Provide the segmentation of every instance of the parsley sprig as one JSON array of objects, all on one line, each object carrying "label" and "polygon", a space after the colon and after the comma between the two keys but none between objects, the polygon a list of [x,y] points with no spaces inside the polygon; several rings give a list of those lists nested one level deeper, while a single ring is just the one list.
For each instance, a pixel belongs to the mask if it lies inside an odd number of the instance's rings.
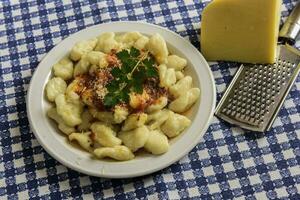
[{"label": "parsley sprig", "polygon": [[104,98],[104,105],[107,107],[112,107],[122,102],[127,103],[129,102],[129,95],[131,91],[141,94],[143,91],[143,85],[147,78],[156,77],[158,76],[158,72],[154,60],[148,51],[142,53],[137,49],[132,47],[128,50],[122,50],[116,54],[117,58],[122,62],[120,67],[116,66],[110,71],[114,79],[106,85],[108,92]]}]

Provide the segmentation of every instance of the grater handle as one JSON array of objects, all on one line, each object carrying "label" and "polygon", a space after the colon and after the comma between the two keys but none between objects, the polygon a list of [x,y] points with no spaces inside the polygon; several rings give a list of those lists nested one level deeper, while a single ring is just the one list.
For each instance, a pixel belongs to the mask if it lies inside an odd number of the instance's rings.
[{"label": "grater handle", "polygon": [[279,33],[279,41],[293,45],[294,45],[297,37],[300,32],[300,2],[298,2],[293,10],[287,20],[284,24]]}]

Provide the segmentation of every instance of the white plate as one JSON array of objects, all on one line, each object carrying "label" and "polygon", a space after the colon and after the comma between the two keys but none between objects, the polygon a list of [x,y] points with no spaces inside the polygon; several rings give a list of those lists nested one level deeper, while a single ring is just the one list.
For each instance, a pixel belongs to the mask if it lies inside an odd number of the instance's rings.
[{"label": "white plate", "polygon": [[[114,22],[105,24],[96,25],[80,31],[65,39],[50,51],[43,59],[38,66],[31,80],[28,92],[27,101],[27,111],[30,124],[33,131],[39,142],[50,155],[66,166],[82,173],[94,176],[112,178],[136,177],[154,172],[164,168],[177,161],[191,150],[200,140],[208,128],[215,106],[216,93],[214,80],[209,66],[203,57],[199,52],[190,42],[173,32],[162,27],[150,24],[138,22]],[[60,134],[55,125],[45,114],[50,105],[44,97],[44,88],[51,74],[51,67],[69,52],[73,45],[78,41],[95,37],[105,32],[120,32],[138,31],[146,35],[161,34],[166,41],[170,52],[188,59],[188,66],[185,73],[193,77],[194,86],[200,87],[201,92],[200,99],[191,109],[188,113],[188,117],[193,120],[191,126],[177,138],[172,140],[169,151],[163,155],[155,156],[148,154],[141,156],[137,156],[134,160],[123,162],[117,162],[105,161],[93,159],[91,155],[69,144],[64,135]]]}]

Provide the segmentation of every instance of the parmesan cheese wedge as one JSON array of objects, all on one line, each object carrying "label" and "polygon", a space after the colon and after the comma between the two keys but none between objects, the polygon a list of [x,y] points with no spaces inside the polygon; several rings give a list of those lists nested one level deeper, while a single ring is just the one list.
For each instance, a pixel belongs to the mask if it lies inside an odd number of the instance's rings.
[{"label": "parmesan cheese wedge", "polygon": [[212,61],[218,60],[244,62],[247,63],[275,63],[276,51],[279,28],[281,6],[282,0],[213,0],[203,11],[201,29],[201,51],[206,59]]}]

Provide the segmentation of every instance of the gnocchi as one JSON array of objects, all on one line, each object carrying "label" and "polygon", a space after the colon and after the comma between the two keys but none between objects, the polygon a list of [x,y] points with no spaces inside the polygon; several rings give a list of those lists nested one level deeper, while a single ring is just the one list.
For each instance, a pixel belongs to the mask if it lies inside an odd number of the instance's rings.
[{"label": "gnocchi", "polygon": [[156,111],[162,110],[168,103],[168,98],[163,96],[159,98],[158,97],[157,101],[156,101],[147,108],[146,110],[148,113],[152,113]]},{"label": "gnocchi", "polygon": [[[89,110],[92,116],[97,119],[103,122],[108,123],[114,124],[117,122],[115,121],[120,121],[120,117],[122,116],[118,116],[118,114],[111,112],[104,111],[102,112],[96,111],[98,110],[94,108],[90,108]],[[115,119],[116,116],[119,119]]]},{"label": "gnocchi", "polygon": [[147,119],[147,114],[143,113],[136,113],[138,114],[133,114],[129,116],[128,117],[125,121],[123,127],[122,126],[122,131],[126,131],[137,128],[144,125]]},{"label": "gnocchi", "polygon": [[61,131],[67,135],[68,135],[76,131],[76,129],[74,127],[66,125],[62,118],[59,116],[55,107],[51,107],[53,108],[50,108],[47,112],[48,117],[52,119],[58,123],[58,127]]},{"label": "gnocchi", "polygon": [[162,64],[167,62],[167,58],[169,54],[167,46],[165,40],[158,34],[153,34],[155,35],[151,36],[147,45],[147,49],[153,54],[159,64]]},{"label": "gnocchi", "polygon": [[106,58],[107,55],[104,53],[97,51],[92,51],[87,54],[87,59],[90,64],[95,65],[101,68],[104,68],[108,66],[108,62]]},{"label": "gnocchi", "polygon": [[144,90],[142,94],[130,93],[130,98],[129,103],[132,108],[136,109],[140,107],[144,107],[143,106],[150,98],[146,91]]},{"label": "gnocchi", "polygon": [[140,50],[145,49],[149,41],[149,38],[145,36],[141,36],[138,40],[136,40],[133,46],[138,49]]},{"label": "gnocchi", "polygon": [[133,152],[137,151],[138,149],[143,147],[145,144],[149,136],[149,131],[146,126],[142,126],[140,127],[130,131],[123,131],[118,134],[118,137],[121,139],[125,146],[126,146]]},{"label": "gnocchi", "polygon": [[135,32],[129,32],[124,34],[123,37],[120,38],[121,42],[123,43],[124,47],[128,48],[134,45],[142,36],[139,32],[133,31]]},{"label": "gnocchi", "polygon": [[180,57],[176,55],[171,55],[167,57],[167,66],[168,68],[172,68],[176,70],[176,71],[180,71],[184,69],[187,64],[187,63],[186,59]]},{"label": "gnocchi", "polygon": [[55,99],[57,110],[58,115],[60,115],[65,123],[69,126],[75,126],[81,124],[82,122],[81,116],[82,108],[80,105],[77,105],[73,103],[67,102],[66,96],[63,94],[59,94]]},{"label": "gnocchi", "polygon": [[180,71],[177,71],[175,72],[176,80],[180,80],[180,79],[184,78],[184,74]]},{"label": "gnocchi", "polygon": [[78,75],[87,73],[89,71],[90,63],[88,59],[87,55],[83,55],[80,60],[75,66],[74,71],[74,77],[78,76]]},{"label": "gnocchi", "polygon": [[60,94],[64,94],[66,90],[67,86],[66,82],[62,79],[59,77],[55,77],[48,81],[48,82],[46,86],[46,92],[48,100],[52,102],[56,100],[54,99]]},{"label": "gnocchi", "polygon": [[162,109],[164,110],[160,110],[150,114],[148,116],[147,124],[150,130],[158,129],[164,122],[168,119],[170,111],[166,109]]},{"label": "gnocchi", "polygon": [[178,81],[177,83],[170,87],[169,91],[173,96],[177,98],[178,97],[184,92],[181,91],[188,91],[192,86],[192,78],[189,76],[187,76],[183,78]]},{"label": "gnocchi", "polygon": [[185,128],[189,126],[191,122],[188,118],[183,115],[181,115],[176,113],[170,112],[168,119],[165,122],[161,127],[162,132],[169,137],[174,137],[180,134]]},{"label": "gnocchi", "polygon": [[81,118],[82,120],[81,124],[79,124],[77,128],[78,128],[79,131],[88,131],[90,129],[91,123],[93,119],[93,118],[89,111],[87,110],[86,110],[82,113]]},{"label": "gnocchi", "polygon": [[115,159],[115,160],[124,161],[133,159],[135,157],[133,153],[125,146],[121,145],[117,146],[111,147],[104,147],[98,148],[94,150],[94,155],[99,158],[101,159],[102,158],[109,157]]},{"label": "gnocchi", "polygon": [[184,70],[189,66],[186,59],[174,54],[168,50],[167,44],[163,37],[158,34],[147,36],[135,31],[122,34],[118,34],[111,32],[104,33],[96,38],[77,42],[67,56],[58,61],[53,67],[53,75],[45,87],[45,93],[48,100],[53,105],[47,112],[47,116],[57,124],[59,130],[68,136],[69,141],[78,143],[81,148],[94,155],[97,159],[109,158],[119,161],[127,161],[135,158],[136,152],[142,150],[155,155],[165,154],[170,148],[169,140],[180,135],[191,124],[191,120],[182,113],[191,108],[199,98],[200,94],[199,88],[194,87],[192,77],[184,75]]},{"label": "gnocchi", "polygon": [[84,149],[88,151],[92,151],[92,148],[93,144],[91,138],[90,139],[91,132],[79,133],[73,132],[75,133],[73,133],[68,136],[70,141],[77,141],[78,144]]},{"label": "gnocchi", "polygon": [[189,90],[184,94],[180,96],[169,104],[169,109],[175,112],[181,113],[187,111],[195,102],[199,97],[200,95],[200,90],[197,88],[193,88]]},{"label": "gnocchi", "polygon": [[158,130],[154,130],[149,133],[149,136],[144,146],[145,149],[153,154],[158,155],[158,154],[162,154],[167,152],[169,148],[169,144],[168,139],[163,133]]},{"label": "gnocchi", "polygon": [[107,147],[111,147],[116,146],[121,144],[121,140],[117,137],[116,138],[116,133],[108,126],[100,122],[96,122],[91,125],[91,129],[94,134],[95,134],[94,139],[97,142],[103,146]]},{"label": "gnocchi", "polygon": [[84,55],[93,50],[95,47],[97,43],[97,38],[95,38],[88,40],[84,40],[76,43],[72,49],[70,53],[70,57],[73,61],[77,61],[81,59],[83,55]]},{"label": "gnocchi", "polygon": [[160,81],[160,86],[163,87],[169,88],[170,87],[174,84],[175,84],[176,80],[176,76],[175,71],[173,68],[166,68],[168,67],[164,64],[162,64],[158,66],[159,77]]},{"label": "gnocchi", "polygon": [[122,123],[125,119],[126,121],[128,114],[129,116],[129,112],[127,108],[125,107],[120,106],[116,106],[114,112],[113,116],[114,120],[117,124]]},{"label": "gnocchi", "polygon": [[100,51],[104,53],[108,53],[113,49],[118,49],[120,48],[120,44],[115,40],[115,33],[111,32],[107,32],[99,36],[98,39],[97,45],[95,49],[96,51]]},{"label": "gnocchi", "polygon": [[61,79],[67,80],[71,79],[73,76],[73,62],[67,57],[64,58],[59,61],[59,62],[54,65],[53,66],[53,71],[55,76],[58,77],[63,78]]}]

